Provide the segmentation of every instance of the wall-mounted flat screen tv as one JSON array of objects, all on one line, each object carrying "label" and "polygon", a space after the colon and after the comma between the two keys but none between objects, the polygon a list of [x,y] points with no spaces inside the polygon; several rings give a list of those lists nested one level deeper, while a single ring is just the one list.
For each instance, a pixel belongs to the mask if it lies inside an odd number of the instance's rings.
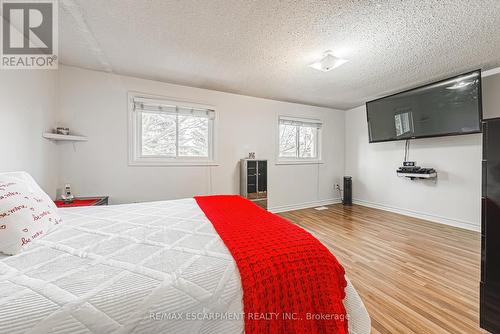
[{"label": "wall-mounted flat screen tv", "polygon": [[481,98],[481,71],[477,70],[437,82],[371,101],[366,103],[369,137],[369,143],[420,138],[468,134],[481,132],[482,107]]}]

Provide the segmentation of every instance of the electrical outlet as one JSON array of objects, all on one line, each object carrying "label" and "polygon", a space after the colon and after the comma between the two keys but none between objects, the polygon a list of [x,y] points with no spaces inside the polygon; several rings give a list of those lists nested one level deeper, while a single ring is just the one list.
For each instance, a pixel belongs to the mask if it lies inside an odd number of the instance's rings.
[{"label": "electrical outlet", "polygon": [[339,184],[335,184],[335,190],[340,190],[340,188]]}]

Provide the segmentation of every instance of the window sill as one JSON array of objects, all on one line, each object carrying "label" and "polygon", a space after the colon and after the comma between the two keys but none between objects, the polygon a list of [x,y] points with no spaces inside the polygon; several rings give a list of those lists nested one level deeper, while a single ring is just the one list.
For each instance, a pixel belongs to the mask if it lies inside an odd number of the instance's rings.
[{"label": "window sill", "polygon": [[181,160],[177,161],[129,161],[128,165],[132,167],[176,167],[198,166],[219,166],[219,164],[214,161],[188,161],[190,160],[184,161]]},{"label": "window sill", "polygon": [[307,165],[321,164],[325,163],[321,160],[279,160],[274,164],[279,165]]}]

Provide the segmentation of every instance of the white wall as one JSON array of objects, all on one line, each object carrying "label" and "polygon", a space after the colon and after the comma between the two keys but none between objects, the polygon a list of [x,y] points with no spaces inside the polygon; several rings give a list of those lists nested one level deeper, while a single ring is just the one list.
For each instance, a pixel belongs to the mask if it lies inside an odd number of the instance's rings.
[{"label": "white wall", "polygon": [[[119,203],[188,197],[198,194],[239,193],[239,159],[245,157],[251,151],[255,151],[258,158],[269,159],[269,207],[277,211],[313,203],[330,202],[339,197],[333,190],[333,184],[340,181],[344,171],[344,112],[331,109],[282,102],[175,85],[65,66],[59,70],[59,123],[89,137],[89,142],[61,145],[60,184],[71,183],[77,195],[111,195],[111,203]],[[215,106],[217,115],[216,132],[216,159],[219,165],[212,167],[128,167],[127,144],[127,91],[136,91],[170,97],[175,99]],[[322,119],[324,123],[323,138],[323,165],[275,165],[275,150],[278,114]]]},{"label": "white wall", "polygon": [[[403,159],[403,142],[369,144],[364,105],[346,112],[174,85],[64,66],[58,71],[3,71],[0,81],[0,153],[0,171],[27,170],[52,197],[56,189],[69,181],[78,195],[109,194],[113,203],[179,198],[212,193],[239,193],[239,177],[238,160],[250,151],[256,151],[259,158],[269,158],[269,170],[270,208],[280,210],[335,201],[338,197],[331,185],[340,182],[343,174],[353,175],[354,198],[356,202],[452,225],[478,230],[480,218],[480,184],[481,134],[416,140],[411,141],[410,158],[421,165],[437,168],[439,175],[437,183],[396,178],[395,171]],[[217,127],[216,148],[218,167],[129,167],[127,153],[127,91],[135,91],[166,96],[182,100],[217,106]],[[324,119],[323,144],[324,165],[275,165],[276,123],[280,114]],[[79,133],[89,136],[89,141],[84,143],[55,143],[41,138],[42,132],[58,125],[64,125]],[[484,117],[500,116],[496,109],[500,74],[483,79]]]},{"label": "white wall", "polygon": [[481,78],[482,80],[483,104],[483,119],[500,117],[500,74],[498,73],[496,74]]},{"label": "white wall", "polygon": [[481,165],[481,134],[412,140],[410,150],[410,161],[417,161],[419,166],[436,168],[438,175],[437,182],[425,180],[413,181],[396,176],[396,169],[402,164],[404,152],[404,141],[369,144],[365,105],[346,111],[346,174],[353,176],[353,200],[358,203],[442,223],[476,230],[480,229]]},{"label": "white wall", "polygon": [[54,197],[58,178],[57,167],[57,160],[58,152],[54,143],[42,138],[42,133],[54,125],[57,103],[56,96],[57,72],[40,70],[27,71],[21,70],[3,70],[0,76],[0,172],[23,170],[29,172],[47,193]]}]

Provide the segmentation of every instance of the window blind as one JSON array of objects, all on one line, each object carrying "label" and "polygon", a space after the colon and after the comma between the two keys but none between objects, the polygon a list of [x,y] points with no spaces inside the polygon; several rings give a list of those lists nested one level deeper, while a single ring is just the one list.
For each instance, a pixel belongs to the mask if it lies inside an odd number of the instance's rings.
[{"label": "window blind", "polygon": [[208,118],[212,121],[215,117],[215,111],[211,109],[199,107],[191,106],[184,104],[171,101],[143,98],[137,97],[133,99],[134,107],[134,111],[145,112],[156,112],[172,114],[177,115],[190,115],[196,117],[201,117]]},{"label": "window blind", "polygon": [[289,117],[280,116],[279,119],[279,123],[285,125],[290,125],[304,127],[310,127],[319,129],[321,128],[323,123],[321,120],[311,119],[303,119],[299,118]]}]

